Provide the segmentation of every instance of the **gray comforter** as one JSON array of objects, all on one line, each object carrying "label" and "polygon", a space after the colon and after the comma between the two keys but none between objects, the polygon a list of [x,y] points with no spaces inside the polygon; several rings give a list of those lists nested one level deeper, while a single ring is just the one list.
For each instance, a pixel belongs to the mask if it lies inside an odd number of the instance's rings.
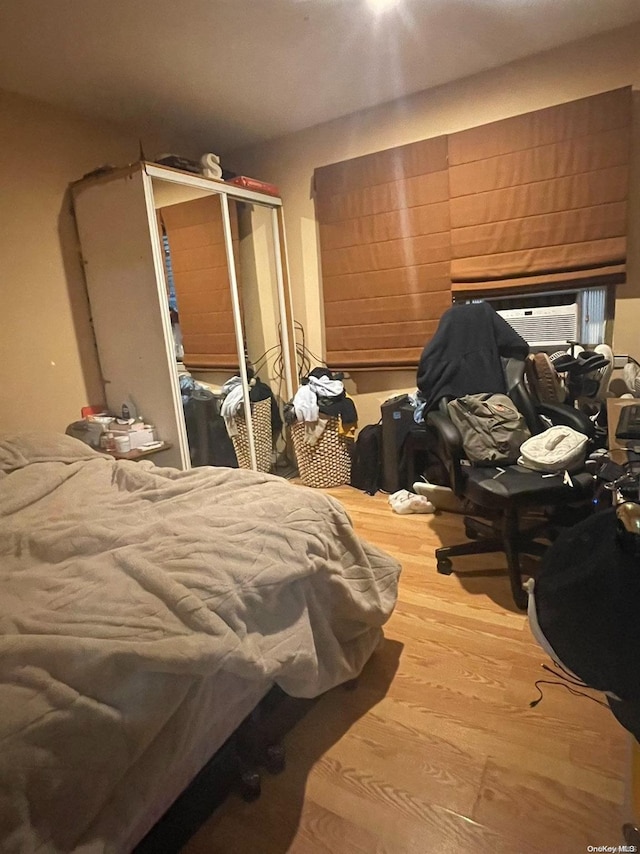
[{"label": "gray comforter", "polygon": [[[392,558],[358,539],[342,506],[329,497],[270,476],[246,471],[205,468],[187,472],[158,468],[148,462],[115,461],[64,435],[0,436],[0,851],[119,851],[106,828],[114,826],[114,789],[121,793],[154,749],[181,744],[179,731],[169,743],[162,735],[176,728],[182,707],[204,681],[218,676],[262,684],[275,683],[294,696],[313,696],[357,675],[375,647],[395,603],[399,567]],[[171,774],[172,756],[164,754],[163,765]],[[135,804],[136,787],[128,795]]]}]

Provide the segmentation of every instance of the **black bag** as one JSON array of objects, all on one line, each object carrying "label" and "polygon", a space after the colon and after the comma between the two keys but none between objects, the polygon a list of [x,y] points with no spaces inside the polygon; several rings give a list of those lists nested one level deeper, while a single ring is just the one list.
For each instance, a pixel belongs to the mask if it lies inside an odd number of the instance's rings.
[{"label": "black bag", "polygon": [[[622,725],[640,741],[640,657],[636,654],[640,644],[640,580],[638,551],[640,537],[620,524],[620,509],[611,508],[591,515],[576,525],[561,532],[545,554],[539,568],[533,589],[535,613],[530,604],[529,614],[534,633],[540,643],[545,640],[561,664],[592,688],[614,694],[617,699],[609,698],[611,709]],[[634,484],[633,490],[635,502],[638,487]]]},{"label": "black bag", "polygon": [[352,447],[351,474],[350,485],[361,490],[370,495],[374,495],[380,487],[382,468],[382,423],[364,426],[360,431],[357,438]]},{"label": "black bag", "polygon": [[220,413],[220,400],[210,392],[203,390],[194,390],[188,400],[183,404],[186,428],[192,466],[219,466],[238,468],[237,459],[232,441],[228,434],[224,421]]}]

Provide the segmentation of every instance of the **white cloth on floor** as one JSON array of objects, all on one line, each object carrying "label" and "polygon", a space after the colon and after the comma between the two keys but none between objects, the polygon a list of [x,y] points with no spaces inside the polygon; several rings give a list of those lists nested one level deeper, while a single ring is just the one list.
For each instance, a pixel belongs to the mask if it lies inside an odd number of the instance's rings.
[{"label": "white cloth on floor", "polygon": [[405,489],[396,492],[389,496],[388,501],[392,509],[397,513],[403,515],[415,513],[431,513],[435,512],[435,507],[425,496],[412,493]]}]

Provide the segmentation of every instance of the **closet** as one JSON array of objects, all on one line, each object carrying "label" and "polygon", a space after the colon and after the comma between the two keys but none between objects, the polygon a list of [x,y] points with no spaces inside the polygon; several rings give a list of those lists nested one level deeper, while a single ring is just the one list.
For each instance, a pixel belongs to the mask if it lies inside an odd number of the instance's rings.
[{"label": "closet", "polygon": [[264,404],[255,403],[256,378],[268,388],[279,408],[296,390],[294,337],[281,200],[270,195],[150,163],[142,162],[88,177],[72,185],[72,196],[107,407],[116,414],[130,400],[146,421],[153,424],[159,438],[172,445],[151,458],[160,465],[189,469],[196,454],[187,429],[184,406],[185,376],[215,392],[234,375],[242,405],[238,420],[244,445],[237,457],[241,465],[267,471],[270,462],[260,458],[258,411],[264,414]]}]

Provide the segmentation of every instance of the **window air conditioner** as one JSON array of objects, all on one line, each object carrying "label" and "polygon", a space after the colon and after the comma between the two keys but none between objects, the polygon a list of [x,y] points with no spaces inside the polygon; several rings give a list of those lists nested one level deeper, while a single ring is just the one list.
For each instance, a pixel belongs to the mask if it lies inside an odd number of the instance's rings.
[{"label": "window air conditioner", "polygon": [[502,310],[498,312],[527,342],[530,346],[547,347],[552,346],[565,347],[568,341],[576,341],[578,334],[578,305],[574,304],[543,307]]}]

